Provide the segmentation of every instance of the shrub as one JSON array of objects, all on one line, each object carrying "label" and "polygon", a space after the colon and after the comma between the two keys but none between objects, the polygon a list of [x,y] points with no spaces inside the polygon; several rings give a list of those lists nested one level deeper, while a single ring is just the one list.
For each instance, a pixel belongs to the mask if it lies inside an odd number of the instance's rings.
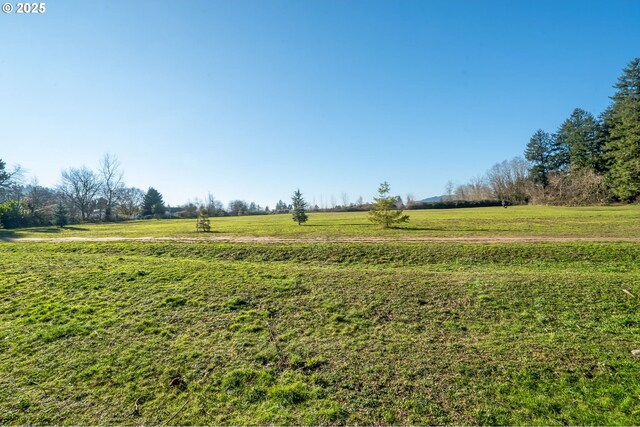
[{"label": "shrub", "polygon": [[10,200],[0,204],[0,226],[7,229],[24,227],[29,226],[28,218],[20,202],[15,200]]},{"label": "shrub", "polygon": [[501,201],[497,200],[476,200],[472,201],[462,200],[446,200],[448,201],[432,202],[415,202],[406,208],[411,210],[416,209],[439,209],[462,208],[487,207],[501,206]]}]

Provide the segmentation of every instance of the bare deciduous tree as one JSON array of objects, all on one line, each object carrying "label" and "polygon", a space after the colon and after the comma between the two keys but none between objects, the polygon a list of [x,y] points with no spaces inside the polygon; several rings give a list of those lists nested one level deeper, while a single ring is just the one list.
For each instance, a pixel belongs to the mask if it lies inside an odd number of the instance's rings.
[{"label": "bare deciduous tree", "polygon": [[229,214],[234,216],[238,216],[246,214],[248,210],[248,203],[242,200],[233,200],[229,202],[228,209]]},{"label": "bare deciduous tree", "polygon": [[415,200],[413,195],[412,193],[408,193],[406,196],[406,208],[410,208],[413,204]]},{"label": "bare deciduous tree", "polygon": [[570,167],[565,173],[553,173],[549,175],[548,183],[545,190],[536,201],[554,205],[576,206],[585,205],[594,205],[606,203],[607,198],[607,190],[603,176],[590,169],[582,168]]},{"label": "bare deciduous tree", "polygon": [[487,172],[487,181],[494,195],[498,199],[518,203],[525,202],[528,198],[527,190],[528,180],[528,164],[522,157],[517,157],[509,161],[505,161],[496,164]]},{"label": "bare deciduous tree", "polygon": [[340,200],[342,203],[342,207],[345,208],[349,206],[349,195],[343,191],[344,192],[340,193]]},{"label": "bare deciduous tree", "polygon": [[471,179],[469,183],[458,186],[454,192],[456,200],[475,201],[494,199],[494,196],[486,178],[478,176]]},{"label": "bare deciduous tree", "polygon": [[346,192],[342,192],[341,195],[341,200],[343,209],[344,208],[349,206],[349,197],[347,193]]},{"label": "bare deciduous tree", "polygon": [[119,202],[118,206],[119,206],[120,213],[128,217],[131,217],[139,213],[145,195],[144,191],[138,188],[131,187],[131,188],[122,188],[118,197]]},{"label": "bare deciduous tree", "polygon": [[91,206],[96,196],[101,189],[101,183],[99,177],[93,172],[84,166],[78,169],[76,168],[71,168],[62,172],[62,182],[59,188],[61,192],[80,212],[81,216],[81,220],[85,220],[89,217]]},{"label": "bare deciduous tree", "polygon": [[55,207],[59,202],[59,198],[55,191],[49,188],[43,187],[39,185],[35,179],[29,186],[25,187],[23,192],[24,196],[25,207],[33,219],[35,224],[40,225],[46,224],[51,217]]},{"label": "bare deciduous tree", "polygon": [[487,200],[492,198],[491,189],[487,182],[485,178],[481,176],[476,176],[471,179],[469,183],[469,194],[470,200]]},{"label": "bare deciduous tree", "polygon": [[224,209],[222,202],[215,199],[214,195],[212,193],[208,193],[205,202],[205,208],[209,216],[218,216],[222,214]]},{"label": "bare deciduous tree", "polygon": [[449,180],[445,185],[445,193],[448,201],[453,200],[454,193],[455,189],[455,185],[453,181]]},{"label": "bare deciduous tree", "polygon": [[102,158],[99,172],[102,183],[101,190],[104,201],[105,219],[108,221],[114,220],[113,216],[115,212],[115,206],[124,187],[123,177],[123,173],[120,168],[120,163],[116,157],[107,153]]}]

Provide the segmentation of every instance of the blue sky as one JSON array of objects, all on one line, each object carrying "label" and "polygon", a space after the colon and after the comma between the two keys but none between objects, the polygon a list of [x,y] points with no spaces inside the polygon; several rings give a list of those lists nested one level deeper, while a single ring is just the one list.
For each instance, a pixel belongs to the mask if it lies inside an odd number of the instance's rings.
[{"label": "blue sky", "polygon": [[0,14],[0,157],[10,164],[20,164],[43,185],[56,186],[62,169],[84,165],[96,169],[101,156],[108,152],[120,158],[128,185],[157,188],[172,205],[212,193],[225,203],[236,198],[272,206],[299,187],[311,203],[347,193],[352,202],[359,196],[370,199],[381,181],[388,180],[394,194],[412,193],[418,198],[441,194],[448,179],[461,183],[486,171],[492,164],[521,154],[531,134],[539,127],[553,132],[576,106],[598,114],[608,105],[613,86],[623,67],[640,52],[640,1],[367,1],[363,0],[283,1],[165,1],[51,0],[44,15]]}]

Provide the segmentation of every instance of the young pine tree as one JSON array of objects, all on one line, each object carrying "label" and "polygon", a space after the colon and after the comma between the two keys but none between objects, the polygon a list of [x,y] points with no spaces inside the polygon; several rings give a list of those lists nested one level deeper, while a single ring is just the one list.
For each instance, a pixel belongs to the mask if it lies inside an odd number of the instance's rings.
[{"label": "young pine tree", "polygon": [[409,218],[409,215],[404,215],[402,210],[394,210],[394,207],[397,200],[396,197],[390,196],[390,185],[385,181],[378,187],[378,197],[374,198],[373,209],[369,211],[369,220],[374,223],[382,225],[385,229],[395,224],[408,222]]},{"label": "young pine tree", "polygon": [[302,195],[299,189],[294,192],[292,196],[292,210],[291,208],[292,215],[292,219],[300,225],[308,220],[306,213],[307,204]]},{"label": "young pine tree", "polygon": [[211,230],[210,222],[208,212],[208,210],[204,207],[199,210],[196,225],[196,231],[198,232],[202,231],[203,232],[210,232]]},{"label": "young pine tree", "polygon": [[69,213],[65,205],[60,201],[53,211],[53,224],[61,228],[69,224]]}]

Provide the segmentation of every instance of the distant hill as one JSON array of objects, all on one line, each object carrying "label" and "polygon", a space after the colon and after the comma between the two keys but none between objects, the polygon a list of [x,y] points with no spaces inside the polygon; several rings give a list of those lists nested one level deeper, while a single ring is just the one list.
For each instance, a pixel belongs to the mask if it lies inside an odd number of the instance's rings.
[{"label": "distant hill", "polygon": [[443,201],[447,196],[443,195],[441,196],[435,196],[427,198],[420,200],[416,201],[419,202],[428,203],[439,202]]}]

